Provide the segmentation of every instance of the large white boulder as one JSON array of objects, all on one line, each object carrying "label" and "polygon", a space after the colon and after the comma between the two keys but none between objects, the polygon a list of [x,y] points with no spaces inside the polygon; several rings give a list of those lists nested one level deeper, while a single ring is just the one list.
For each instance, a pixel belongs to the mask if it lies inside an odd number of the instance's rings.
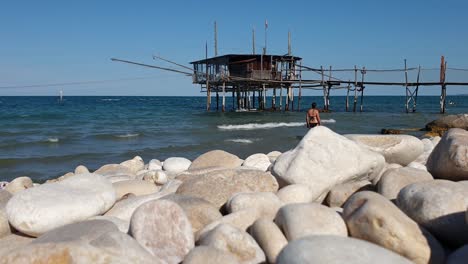
[{"label": "large white boulder", "polygon": [[61,226],[83,220],[104,213],[115,203],[116,195],[111,183],[100,175],[92,174],[81,174],[56,183],[43,184],[37,187],[25,190],[14,195],[9,201],[6,207],[7,214],[10,224],[23,233],[33,236],[37,236],[48,231]]},{"label": "large white boulder", "polygon": [[245,159],[242,165],[243,166],[254,168],[264,171],[268,171],[267,170],[271,164],[269,157],[266,155],[261,153],[257,153],[250,156]]},{"label": "large white boulder", "polygon": [[434,180],[433,179],[432,175],[426,171],[413,168],[409,167],[401,167],[403,168],[391,169],[386,171],[378,182],[377,187],[378,192],[390,200],[395,200],[400,190],[410,184],[418,182]]},{"label": "large white boulder", "polygon": [[436,178],[451,180],[455,181],[468,180],[468,131],[458,128],[454,128],[445,133],[444,135],[432,152],[427,161],[426,165],[429,172]]},{"label": "large white boulder", "polygon": [[408,135],[376,135],[354,134],[347,134],[346,137],[366,147],[371,150],[379,153],[383,155],[387,163],[396,163],[404,166],[415,160],[417,158],[424,152],[424,144],[416,137]]},{"label": "large white boulder", "polygon": [[230,169],[236,168],[240,166],[244,162],[240,158],[232,154],[222,150],[213,150],[208,152],[201,155],[194,160],[190,167],[190,170],[195,170],[203,168],[212,167],[220,167]]},{"label": "large white boulder", "polygon": [[299,184],[306,184],[310,186],[312,191],[314,199],[326,194],[333,186],[348,182],[363,180],[371,180],[378,175],[385,165],[385,161],[383,156],[368,149],[342,136],[323,126],[319,126],[311,129],[294,149],[286,152],[278,157],[273,167],[272,172],[278,179],[280,185]]},{"label": "large white boulder", "polygon": [[186,170],[190,167],[191,163],[191,161],[185,158],[181,157],[170,157],[163,162],[163,169],[168,172],[171,173],[178,173],[182,172]]}]

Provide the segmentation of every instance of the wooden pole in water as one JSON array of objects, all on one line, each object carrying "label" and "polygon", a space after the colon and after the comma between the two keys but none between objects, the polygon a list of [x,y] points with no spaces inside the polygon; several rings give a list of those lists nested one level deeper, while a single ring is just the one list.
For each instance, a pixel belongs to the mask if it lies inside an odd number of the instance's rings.
[{"label": "wooden pole in water", "polygon": [[357,67],[355,64],[354,68],[355,74],[354,91],[354,95],[353,108],[353,112],[356,112],[357,100],[357,89],[358,91],[357,86]]},{"label": "wooden pole in water", "polygon": [[350,87],[351,87],[349,83],[348,82],[347,88],[346,103],[346,112],[350,111],[349,110],[349,97]]},{"label": "wooden pole in water", "polygon": [[440,107],[440,113],[445,113],[446,105],[446,86],[445,82],[446,74],[446,64],[444,56],[441,56],[441,60],[440,77],[441,88]]},{"label": "wooden pole in water", "polygon": [[265,84],[263,84],[263,89],[262,93],[263,97],[262,102],[262,109],[265,110],[266,108],[266,93]]},{"label": "wooden pole in water", "polygon": [[419,64],[418,69],[417,80],[417,84],[416,88],[414,92],[413,107],[413,112],[416,112],[417,101],[419,85],[420,75],[421,70],[421,66]]},{"label": "wooden pole in water", "polygon": [[300,65],[299,70],[299,87],[298,104],[297,111],[300,111],[300,106],[302,94],[302,65],[302,61],[300,61],[299,64]]},{"label": "wooden pole in water", "polygon": [[332,66],[329,66],[329,83],[327,89],[327,93],[326,97],[327,103],[326,110],[329,111],[330,107],[330,101],[329,96],[330,98],[330,92],[332,87],[331,83],[332,75]]},{"label": "wooden pole in water", "polygon": [[216,87],[216,111],[219,111],[219,96],[218,87]]},{"label": "wooden pole in water", "polygon": [[405,90],[406,98],[405,105],[406,113],[409,113],[409,96],[408,79],[407,62],[406,58],[405,60],[404,58],[404,62],[405,80]]},{"label": "wooden pole in water", "polygon": [[324,105],[323,109],[326,110],[327,108],[326,91],[326,86],[324,80],[324,71],[323,66],[320,66],[321,72],[321,84],[323,88],[323,93]]},{"label": "wooden pole in water", "polygon": [[235,108],[235,95],[234,86],[232,86],[232,110],[236,109]]},{"label": "wooden pole in water", "polygon": [[222,91],[222,112],[225,112],[225,82],[223,82]]},{"label": "wooden pole in water", "polygon": [[255,29],[252,29],[252,54],[254,55],[256,54],[255,47]]},{"label": "wooden pole in water", "polygon": [[280,100],[279,104],[280,108],[280,111],[282,111],[282,89],[283,73],[283,61],[281,61],[280,74]]},{"label": "wooden pole in water", "polygon": [[205,51],[206,57],[206,81],[207,97],[207,101],[206,110],[209,111],[210,111],[211,103],[211,93],[209,83],[208,59],[208,46],[206,41]]},{"label": "wooden pole in water", "polygon": [[366,72],[365,69],[365,67],[363,67],[361,73],[362,77],[361,81],[362,79],[361,86],[361,97],[360,108],[360,112],[364,111],[363,110],[363,104],[364,90],[365,86],[364,85],[364,76]]}]

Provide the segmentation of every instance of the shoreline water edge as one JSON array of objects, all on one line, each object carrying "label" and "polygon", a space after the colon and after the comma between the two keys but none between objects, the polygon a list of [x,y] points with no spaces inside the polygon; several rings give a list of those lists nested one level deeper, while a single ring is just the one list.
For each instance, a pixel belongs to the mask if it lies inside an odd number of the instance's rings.
[{"label": "shoreline water edge", "polygon": [[411,135],[340,134],[324,126],[312,127],[290,150],[253,154],[244,159],[223,150],[211,150],[191,160],[184,157],[169,157],[163,161],[152,159],[146,162],[139,156],[119,163],[103,165],[92,173],[81,164],[74,171],[41,184],[28,177],[20,177],[1,185],[0,194],[0,263],[280,263],[463,263],[468,255],[468,113],[445,117],[428,124],[428,129],[438,129],[442,136],[420,139]]}]

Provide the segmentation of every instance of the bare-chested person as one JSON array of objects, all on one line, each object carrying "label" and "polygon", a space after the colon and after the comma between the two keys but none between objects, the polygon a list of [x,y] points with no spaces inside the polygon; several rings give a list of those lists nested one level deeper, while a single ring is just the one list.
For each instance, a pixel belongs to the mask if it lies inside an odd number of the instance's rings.
[{"label": "bare-chested person", "polygon": [[306,117],[306,123],[308,128],[312,128],[316,126],[320,126],[321,124],[321,122],[319,112],[316,108],[316,103],[314,102],[313,101],[312,106],[307,112]]}]

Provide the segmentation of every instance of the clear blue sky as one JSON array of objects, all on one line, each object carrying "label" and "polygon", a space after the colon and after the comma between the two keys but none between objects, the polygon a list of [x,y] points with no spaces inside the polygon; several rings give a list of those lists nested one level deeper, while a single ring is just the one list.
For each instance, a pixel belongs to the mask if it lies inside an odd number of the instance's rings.
[{"label": "clear blue sky", "polygon": [[[268,19],[268,53],[287,53],[287,31],[291,30],[293,54],[302,57],[305,65],[316,67],[332,65],[336,68],[362,66],[369,68],[401,68],[406,57],[409,66],[438,67],[441,55],[445,55],[449,67],[468,68],[467,1],[439,1],[431,0],[399,1],[254,1],[182,1],[178,0],[164,1],[26,1],[3,1],[0,10],[0,87],[23,85],[145,77],[149,79],[69,86],[10,89],[0,89],[0,95],[57,95],[61,88],[66,95],[200,95],[199,87],[191,84],[191,79],[177,74],[113,62],[109,58],[115,57],[164,66],[171,66],[151,59],[154,53],[184,64],[204,57],[205,42],[208,41],[210,55],[213,55],[213,22],[218,21],[219,54],[251,53],[251,29],[255,27],[257,34],[257,49],[259,53],[264,40],[264,20]],[[367,94],[404,94],[404,87],[383,88],[369,87]],[[468,88],[449,87],[448,94],[467,93]],[[437,71],[423,75],[423,80],[437,80]],[[440,94],[438,88],[423,88],[423,94]],[[468,71],[462,79],[468,82]],[[402,74],[393,77],[403,81]],[[319,95],[319,90],[308,94]],[[309,75],[313,79],[319,76]]]}]

